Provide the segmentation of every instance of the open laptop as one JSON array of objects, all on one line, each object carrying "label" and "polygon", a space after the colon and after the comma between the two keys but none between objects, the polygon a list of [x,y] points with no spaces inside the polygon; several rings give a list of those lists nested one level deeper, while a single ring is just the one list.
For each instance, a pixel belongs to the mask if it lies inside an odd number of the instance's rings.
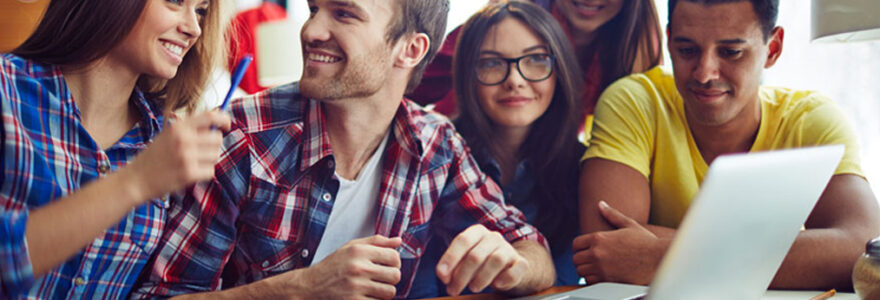
[{"label": "open laptop", "polygon": [[761,299],[800,230],[828,183],[844,152],[842,145],[809,148],[720,156],[713,162],[668,251],[663,259],[650,287],[609,283],[602,283],[564,293],[531,297],[525,299],[590,299],[601,300],[640,299],[647,291],[646,300],[729,299]]}]

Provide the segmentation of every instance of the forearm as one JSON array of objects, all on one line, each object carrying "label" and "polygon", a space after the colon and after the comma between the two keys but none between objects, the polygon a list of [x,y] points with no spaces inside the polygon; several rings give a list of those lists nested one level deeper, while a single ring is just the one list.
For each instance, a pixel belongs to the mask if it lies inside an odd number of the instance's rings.
[{"label": "forearm", "polygon": [[526,240],[520,240],[512,244],[515,250],[528,261],[529,269],[522,281],[517,287],[505,292],[516,295],[521,295],[532,294],[546,289],[551,287],[555,281],[556,277],[556,271],[548,250],[538,243],[534,241]]},{"label": "forearm", "polygon": [[799,234],[771,284],[771,288],[780,289],[825,289],[834,288],[844,290],[852,290],[851,276],[854,263],[864,250],[864,244],[872,237],[845,233],[845,231],[838,229],[812,229],[804,231]]},{"label": "forearm", "polygon": [[142,200],[138,198],[140,193],[124,173],[115,173],[89,184],[69,196],[32,211],[26,224],[25,237],[35,277],[38,277],[60,264],[79,251],[105,230],[115,224]]},{"label": "forearm", "polygon": [[302,273],[305,269],[297,269],[248,284],[220,291],[190,294],[173,297],[172,299],[179,300],[202,300],[249,299],[309,299],[308,294],[307,287],[301,279]]}]

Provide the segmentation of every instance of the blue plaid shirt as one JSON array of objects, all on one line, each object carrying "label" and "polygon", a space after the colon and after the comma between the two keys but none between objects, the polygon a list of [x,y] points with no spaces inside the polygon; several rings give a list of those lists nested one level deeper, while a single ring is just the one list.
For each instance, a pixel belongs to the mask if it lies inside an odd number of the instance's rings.
[{"label": "blue plaid shirt", "polygon": [[146,100],[141,92],[134,90],[130,100],[140,113],[140,122],[110,148],[102,150],[90,136],[81,123],[80,115],[59,67],[44,65],[9,54],[3,54],[0,58],[0,108],[2,123],[0,154],[3,173],[0,177],[0,298],[25,298],[118,299],[126,296],[155,248],[162,230],[166,213],[165,202],[156,199],[135,209],[114,226],[110,228],[66,262],[39,278],[34,277],[25,236],[25,229],[29,211],[58,200],[87,184],[123,166],[145,147],[161,129],[162,119],[155,104]]},{"label": "blue plaid shirt", "polygon": [[[213,182],[196,184],[184,199],[172,201],[167,224],[157,255],[143,286],[137,289],[135,297],[164,297],[186,293],[209,291],[248,283],[291,270],[310,266],[334,205],[339,182],[335,175],[335,161],[326,130],[322,103],[300,96],[297,84],[289,84],[232,102],[234,120],[231,131],[226,135],[222,152]],[[397,297],[407,297],[411,283],[430,236],[435,235],[448,239],[458,234],[462,224],[480,223],[500,233],[510,242],[527,239],[546,245],[544,238],[535,228],[527,224],[521,212],[503,202],[500,188],[481,172],[463,141],[446,118],[423,110],[409,100],[402,100],[391,126],[392,135],[383,151],[382,175],[377,202],[378,216],[373,233],[402,238],[403,244],[399,249],[402,265]]]}]

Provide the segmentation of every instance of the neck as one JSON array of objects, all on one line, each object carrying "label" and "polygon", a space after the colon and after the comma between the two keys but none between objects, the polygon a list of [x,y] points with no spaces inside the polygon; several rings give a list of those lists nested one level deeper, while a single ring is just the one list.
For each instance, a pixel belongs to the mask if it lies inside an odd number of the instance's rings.
[{"label": "neck", "polygon": [[738,153],[748,152],[754,143],[756,137],[760,127],[761,113],[760,101],[755,101],[754,107],[750,107],[744,108],[741,114],[725,124],[717,125],[706,125],[697,123],[688,115],[688,123],[699,150],[706,164],[711,164],[714,159],[723,154]]},{"label": "neck", "polygon": [[134,125],[135,118],[129,102],[130,97],[139,75],[129,71],[128,69],[116,66],[103,59],[99,60],[85,67],[73,69],[61,69],[76,105],[79,110],[82,124],[100,146],[105,148],[117,140]]},{"label": "neck", "polygon": [[586,32],[577,29],[573,26],[570,26],[572,34],[571,37],[572,41],[579,53],[583,50],[587,49],[592,47],[598,33],[598,28],[596,31]]},{"label": "neck", "polygon": [[339,176],[348,179],[356,179],[360,171],[375,151],[387,133],[403,98],[403,92],[394,93],[383,89],[375,94],[364,98],[357,98],[339,99],[321,102],[325,110],[326,126],[336,161],[336,171]]},{"label": "neck", "polygon": [[501,184],[505,186],[514,179],[517,166],[522,159],[520,156],[520,148],[525,142],[531,127],[494,127],[491,146],[495,155],[494,159],[498,162],[502,175]]}]

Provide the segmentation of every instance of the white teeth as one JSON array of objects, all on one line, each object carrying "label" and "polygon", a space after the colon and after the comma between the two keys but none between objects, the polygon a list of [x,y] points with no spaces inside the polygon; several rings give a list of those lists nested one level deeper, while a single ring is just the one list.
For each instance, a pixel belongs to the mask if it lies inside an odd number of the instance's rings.
[{"label": "white teeth", "polygon": [[170,43],[166,42],[162,42],[162,45],[167,49],[179,56],[181,56],[183,53],[183,48],[177,45]]},{"label": "white teeth", "polygon": [[593,11],[597,11],[603,6],[599,5],[590,5],[585,3],[579,2],[574,2],[575,6],[581,9],[589,10]]},{"label": "white teeth", "polygon": [[310,60],[322,62],[327,63],[331,63],[340,61],[341,59],[329,56],[312,53],[308,53],[308,59]]}]

